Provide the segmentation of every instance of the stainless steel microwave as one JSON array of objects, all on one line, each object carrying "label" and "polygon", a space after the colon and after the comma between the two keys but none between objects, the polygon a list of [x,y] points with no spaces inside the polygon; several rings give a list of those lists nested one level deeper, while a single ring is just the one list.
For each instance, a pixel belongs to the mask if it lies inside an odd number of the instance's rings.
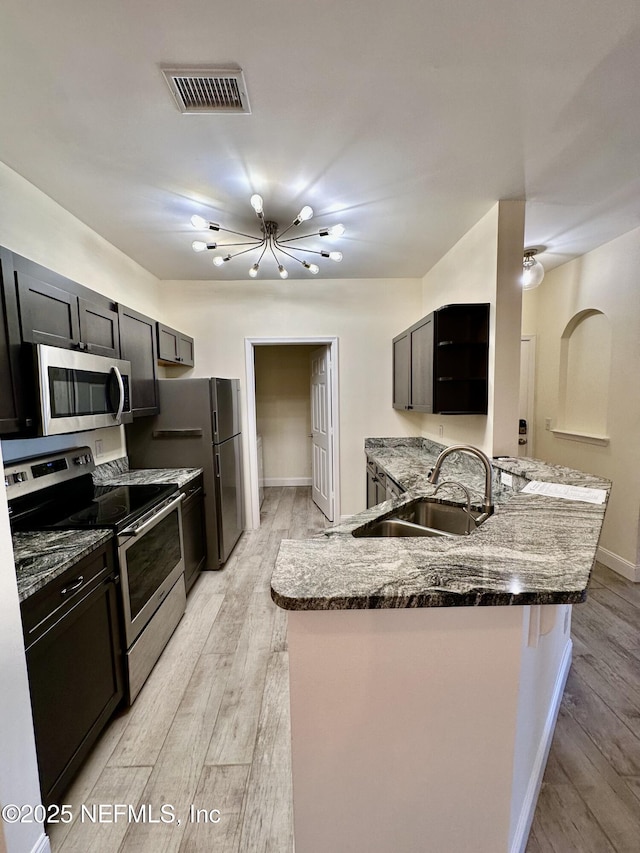
[{"label": "stainless steel microwave", "polygon": [[38,344],[35,348],[36,365],[38,381],[40,410],[40,434],[53,435],[88,430],[116,425],[132,421],[130,394],[131,365],[128,361]]}]

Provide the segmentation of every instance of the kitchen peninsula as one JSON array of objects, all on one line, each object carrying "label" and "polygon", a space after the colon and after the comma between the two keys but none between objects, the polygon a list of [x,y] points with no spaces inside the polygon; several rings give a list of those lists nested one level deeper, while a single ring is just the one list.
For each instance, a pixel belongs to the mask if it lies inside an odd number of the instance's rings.
[{"label": "kitchen peninsula", "polygon": [[[442,446],[424,439],[367,439],[365,453],[407,493],[364,512],[308,541],[283,541],[272,580],[273,601],[288,610],[296,850],[305,853],[328,850],[427,850],[439,853],[460,850],[488,853],[524,850],[571,657],[570,605],[584,600],[598,542],[610,483],[590,475],[528,459],[494,459],[495,512],[468,536],[428,538],[370,538],[351,535],[436,490],[426,479]],[[485,475],[476,458],[455,453],[443,465],[441,480],[454,479],[472,490],[472,503],[480,502]],[[530,482],[566,486],[571,499],[522,491]],[[438,499],[460,503],[459,494],[439,492]]]}]

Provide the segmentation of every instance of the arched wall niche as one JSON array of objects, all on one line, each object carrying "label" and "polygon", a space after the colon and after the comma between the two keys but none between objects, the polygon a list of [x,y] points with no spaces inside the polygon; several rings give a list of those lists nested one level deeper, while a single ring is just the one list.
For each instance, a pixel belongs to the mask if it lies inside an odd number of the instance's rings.
[{"label": "arched wall niche", "polygon": [[574,315],[564,329],[561,340],[558,423],[560,430],[588,436],[606,436],[608,431],[608,411],[612,337],[611,323],[604,313],[596,309],[586,309]]}]

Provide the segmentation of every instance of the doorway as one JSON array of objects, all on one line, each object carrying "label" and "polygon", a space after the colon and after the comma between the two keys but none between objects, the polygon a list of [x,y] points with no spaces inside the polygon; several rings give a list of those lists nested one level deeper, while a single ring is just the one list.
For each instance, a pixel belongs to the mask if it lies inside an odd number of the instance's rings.
[{"label": "doorway", "polygon": [[534,456],[534,431],[533,427],[535,390],[535,368],[536,340],[535,336],[522,336],[521,341],[519,413],[518,457],[526,456],[530,457]]},{"label": "doorway", "polygon": [[[337,363],[338,343],[336,337],[311,337],[307,338],[245,338],[245,357],[247,401],[248,486],[247,526],[256,529],[260,524],[260,470],[264,471],[264,485],[311,485],[314,500],[329,520],[340,518],[339,495],[339,436]],[[258,451],[258,433],[261,438],[264,467],[260,462]]]}]

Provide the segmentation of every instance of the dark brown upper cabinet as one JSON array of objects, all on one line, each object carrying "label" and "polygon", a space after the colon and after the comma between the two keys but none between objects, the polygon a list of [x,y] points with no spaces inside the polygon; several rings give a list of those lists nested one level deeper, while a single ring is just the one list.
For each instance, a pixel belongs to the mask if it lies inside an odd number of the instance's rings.
[{"label": "dark brown upper cabinet", "polygon": [[393,339],[393,407],[399,409],[442,414],[487,414],[488,383],[489,305],[484,303],[445,305],[428,315]]},{"label": "dark brown upper cabinet", "polygon": [[118,312],[115,302],[31,261],[14,255],[14,271],[19,303],[22,341],[28,343],[38,343],[83,351],[116,358],[120,357],[119,346]]},{"label": "dark brown upper cabinet", "polygon": [[18,303],[14,277],[13,254],[7,250],[0,247],[0,436],[27,431],[35,424],[35,401],[33,391],[33,382],[27,381],[32,372],[29,360],[30,354],[22,347]]},{"label": "dark brown upper cabinet", "polygon": [[120,356],[131,363],[131,389],[132,409],[134,417],[154,415],[159,413],[157,373],[156,320],[119,304]]},{"label": "dark brown upper cabinet", "polygon": [[163,324],[159,323],[157,325],[158,349],[158,358],[161,363],[192,367],[194,364],[194,339],[182,333]]}]

